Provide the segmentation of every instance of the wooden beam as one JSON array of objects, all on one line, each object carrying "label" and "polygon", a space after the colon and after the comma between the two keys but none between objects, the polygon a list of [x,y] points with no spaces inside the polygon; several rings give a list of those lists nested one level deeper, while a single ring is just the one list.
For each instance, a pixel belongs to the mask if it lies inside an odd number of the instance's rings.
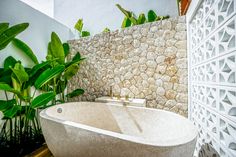
[{"label": "wooden beam", "polygon": [[53,157],[53,156],[48,148],[46,144],[44,144],[44,145],[30,154],[25,156],[26,157]]},{"label": "wooden beam", "polygon": [[191,0],[181,0],[180,5],[180,14],[181,16],[186,14],[189,6],[191,2]]}]

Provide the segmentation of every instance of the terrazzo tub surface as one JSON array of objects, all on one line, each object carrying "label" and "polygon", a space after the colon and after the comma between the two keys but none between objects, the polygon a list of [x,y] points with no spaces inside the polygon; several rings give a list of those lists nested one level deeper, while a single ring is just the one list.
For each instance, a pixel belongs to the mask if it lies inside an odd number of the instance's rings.
[{"label": "terrazzo tub surface", "polygon": [[124,106],[116,104],[107,103],[85,102],[74,102],[54,106],[44,110],[40,114],[40,120],[43,132],[47,145],[55,157],[192,157],[196,143],[197,131],[193,124],[187,119],[177,114],[161,110],[138,107]]}]

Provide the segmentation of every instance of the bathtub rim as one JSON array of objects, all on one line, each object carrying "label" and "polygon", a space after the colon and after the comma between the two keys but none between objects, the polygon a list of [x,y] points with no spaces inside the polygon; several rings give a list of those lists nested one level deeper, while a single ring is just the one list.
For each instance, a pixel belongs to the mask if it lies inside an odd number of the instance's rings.
[{"label": "bathtub rim", "polygon": [[[158,109],[142,107],[130,106],[126,106],[130,108],[141,109],[145,109],[155,111],[167,112],[169,114],[173,114],[173,115],[182,117],[188,120],[189,125],[192,125],[194,129],[193,128],[194,132],[193,132],[188,136],[184,136],[185,139],[177,140],[171,140],[171,143],[169,142],[164,143],[160,142],[153,142],[146,140],[143,139],[145,138],[134,136],[128,135],[103,129],[98,128],[91,126],[66,120],[64,120],[47,115],[46,112],[50,107],[45,109],[40,112],[40,118],[42,118],[65,125],[78,128],[78,129],[82,129],[91,132],[112,137],[131,142],[150,146],[159,147],[176,147],[184,145],[188,143],[190,143],[197,139],[198,133],[196,126],[192,123],[187,118],[175,113],[169,111]],[[102,102],[88,102],[82,101],[84,102],[69,102],[61,104],[57,104],[56,106],[60,107],[60,106],[69,105],[75,103],[100,103]],[[117,103],[101,103],[103,104],[109,105],[120,106],[122,107],[123,105]],[[56,107],[55,106],[51,106],[54,107]]]}]

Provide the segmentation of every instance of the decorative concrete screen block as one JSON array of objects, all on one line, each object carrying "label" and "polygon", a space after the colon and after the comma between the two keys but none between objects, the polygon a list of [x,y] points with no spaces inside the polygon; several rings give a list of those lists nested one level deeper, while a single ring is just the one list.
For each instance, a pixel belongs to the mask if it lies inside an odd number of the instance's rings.
[{"label": "decorative concrete screen block", "polygon": [[131,98],[139,98],[147,100],[147,107],[159,108],[179,113],[186,116],[187,114],[187,73],[186,30],[185,17],[179,17],[157,22],[140,25],[108,33],[104,33],[98,34],[92,37],[82,38],[77,40],[69,41],[71,48],[71,54],[68,59],[72,58],[78,50],[86,59],[81,66],[80,73],[70,81],[68,90],[71,91],[79,87],[84,88],[86,92],[82,97],[78,97],[72,100],[81,101],[94,101],[96,97],[107,96],[111,85],[115,96],[120,95],[124,98],[127,94]]},{"label": "decorative concrete screen block", "polygon": [[208,144],[214,149],[207,149],[209,150],[218,152],[218,156],[223,157],[236,157],[236,39],[235,41],[236,33],[236,0],[202,0],[195,14],[190,21],[189,28],[190,43],[189,47],[190,75],[189,94],[190,98],[189,102],[190,114],[189,113],[191,119],[199,129],[199,134],[196,151],[196,155],[199,151],[199,156],[203,156],[207,152],[204,145]]}]

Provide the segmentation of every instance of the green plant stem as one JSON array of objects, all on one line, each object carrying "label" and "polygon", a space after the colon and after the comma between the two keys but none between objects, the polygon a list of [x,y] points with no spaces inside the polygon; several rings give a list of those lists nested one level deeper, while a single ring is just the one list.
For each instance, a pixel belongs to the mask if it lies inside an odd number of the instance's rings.
[{"label": "green plant stem", "polygon": [[3,135],[6,140],[7,138],[6,127],[8,122],[8,118],[4,123],[1,131],[1,135]]},{"label": "green plant stem", "polygon": [[7,93],[4,89],[4,93],[7,101],[9,100],[8,97]]},{"label": "green plant stem", "polygon": [[37,126],[38,131],[41,131],[39,122],[38,121],[38,117],[37,119],[38,116],[35,117],[35,118]]},{"label": "green plant stem", "polygon": [[32,120],[33,126],[35,131],[37,131],[37,129],[34,119]]},{"label": "green plant stem", "polygon": [[[22,131],[21,117],[21,111],[20,109],[19,121],[19,125],[20,129],[19,127],[20,131],[20,136],[19,134],[20,140],[19,138],[21,144]],[[18,105],[22,106],[22,101],[20,99],[20,104]]]},{"label": "green plant stem", "polygon": [[[54,93],[56,93],[57,83],[56,82],[56,78],[53,78],[53,89]],[[53,103],[55,106],[56,102],[56,96],[53,100]]]},{"label": "green plant stem", "polygon": [[12,133],[13,133],[12,123],[12,119],[10,119],[10,141],[12,141],[13,137]]},{"label": "green plant stem", "polygon": [[34,97],[36,93],[36,89],[35,89],[33,94],[32,96],[34,99]]},{"label": "green plant stem", "polygon": [[62,96],[63,104],[65,102],[65,98],[64,91],[62,92]]},{"label": "green plant stem", "polygon": [[[62,97],[64,103],[65,101],[65,90],[62,91]],[[66,83],[64,81],[64,88],[66,85]],[[65,89],[66,89],[67,88],[65,88]]]},{"label": "green plant stem", "polygon": [[14,128],[15,126],[14,131],[15,142],[14,142],[15,144],[18,139],[17,138],[17,117],[15,115],[14,120]]}]

